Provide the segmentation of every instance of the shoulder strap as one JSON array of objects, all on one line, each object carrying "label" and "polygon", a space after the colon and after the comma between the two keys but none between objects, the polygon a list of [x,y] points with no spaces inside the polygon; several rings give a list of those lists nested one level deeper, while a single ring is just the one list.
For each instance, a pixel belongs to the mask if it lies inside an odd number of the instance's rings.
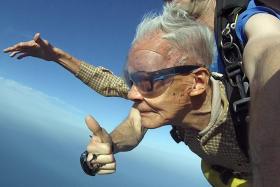
[{"label": "shoulder strap", "polygon": [[229,102],[229,106],[231,117],[233,121],[238,142],[241,149],[248,158],[248,128],[249,104],[250,100],[249,93],[249,83],[246,77],[242,68],[242,63],[243,45],[239,41],[236,35],[235,30],[236,21],[240,13],[245,10],[249,0],[218,0],[217,3],[216,11],[215,28],[215,32],[218,49],[221,56],[222,61],[225,68],[225,72],[223,80],[224,84],[226,88],[227,95]]},{"label": "shoulder strap", "polygon": [[[217,0],[215,16],[215,37],[218,44],[220,44],[221,40],[221,32],[226,26],[228,22],[228,19],[233,19],[231,18],[230,18],[232,14],[234,9],[238,8],[242,10],[244,10],[246,7],[248,3],[248,0]],[[230,22],[234,22],[234,20],[230,20]]]}]

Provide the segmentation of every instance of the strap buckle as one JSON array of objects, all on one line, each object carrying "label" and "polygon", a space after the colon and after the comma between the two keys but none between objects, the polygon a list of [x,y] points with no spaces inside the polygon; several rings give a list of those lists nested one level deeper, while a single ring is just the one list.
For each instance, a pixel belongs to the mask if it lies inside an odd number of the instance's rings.
[{"label": "strap buckle", "polygon": [[250,101],[250,97],[246,97],[241,99],[240,99],[234,102],[233,103],[233,108],[234,112],[238,113],[239,112],[244,111],[242,112],[247,111],[248,111],[249,107],[248,104],[249,106]]},{"label": "strap buckle", "polygon": [[[236,87],[240,80],[236,80],[236,78],[238,75],[243,78],[242,79],[243,81],[244,75],[244,74],[241,68],[242,68],[242,63],[240,62],[235,62],[237,63],[233,63],[226,66],[225,71],[229,80],[230,84],[234,87]],[[232,79],[235,78],[235,80]]]}]

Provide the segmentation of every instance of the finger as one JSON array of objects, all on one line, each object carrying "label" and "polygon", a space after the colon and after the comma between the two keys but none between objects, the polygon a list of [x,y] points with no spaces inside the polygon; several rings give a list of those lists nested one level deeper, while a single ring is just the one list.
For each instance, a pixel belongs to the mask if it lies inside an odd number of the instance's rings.
[{"label": "finger", "polygon": [[20,51],[18,49],[22,47],[24,44],[25,43],[22,42],[18,43],[12,46],[5,49],[4,50],[5,53],[17,51]]},{"label": "finger", "polygon": [[93,154],[92,153],[88,153],[87,160],[87,162],[90,162],[93,158]]},{"label": "finger", "polygon": [[16,58],[20,60],[21,59],[25,57],[30,56],[26,53],[24,53],[20,55]]},{"label": "finger", "polygon": [[38,44],[43,47],[47,47],[50,46],[49,42],[46,40],[41,39],[40,34],[41,33],[36,33],[34,36],[33,40]]},{"label": "finger", "polygon": [[99,168],[101,170],[115,170],[116,168],[116,163],[114,162],[112,163],[106,164]]},{"label": "finger", "polygon": [[88,115],[85,120],[86,123],[91,132],[96,136],[98,136],[101,140],[103,142],[107,142],[105,143],[111,142],[111,140],[110,135],[104,130],[106,129],[101,128],[97,121],[92,117],[93,116]]},{"label": "finger", "polygon": [[21,42],[5,49],[4,50],[5,53],[18,51],[22,51],[23,50],[31,47],[35,47],[37,44],[34,43],[34,41],[29,41],[27,42]]},{"label": "finger", "polygon": [[115,162],[114,156],[111,154],[109,155],[98,155],[96,159],[91,161],[92,165],[94,163],[107,164]]},{"label": "finger", "polygon": [[13,57],[18,54],[22,52],[20,51],[14,51],[8,56]]},{"label": "finger", "polygon": [[40,45],[41,44],[45,45],[44,40],[41,39],[40,34],[41,33],[36,33],[33,38],[34,41]]},{"label": "finger", "polygon": [[40,33],[35,33],[34,37],[33,38],[33,39],[35,42],[41,39],[40,37]]},{"label": "finger", "polygon": [[16,45],[9,47],[3,50],[4,52],[5,53],[12,52],[16,51],[19,45],[20,44],[16,44]]},{"label": "finger", "polygon": [[6,48],[2,51],[5,53],[11,52],[11,48],[13,47],[9,47],[7,48]]},{"label": "finger", "polygon": [[92,116],[88,115],[85,119],[85,121],[88,127],[92,133],[96,136],[102,136],[102,129],[99,124]]},{"label": "finger", "polygon": [[97,173],[97,174],[102,175],[115,173],[115,170],[99,170]]},{"label": "finger", "polygon": [[91,136],[90,143],[97,142],[95,143],[99,142],[97,143],[102,143],[101,139],[97,136]]},{"label": "finger", "polygon": [[93,143],[91,143],[87,146],[87,150],[89,153],[98,154],[111,154],[112,152],[111,144],[107,143],[91,142]]}]

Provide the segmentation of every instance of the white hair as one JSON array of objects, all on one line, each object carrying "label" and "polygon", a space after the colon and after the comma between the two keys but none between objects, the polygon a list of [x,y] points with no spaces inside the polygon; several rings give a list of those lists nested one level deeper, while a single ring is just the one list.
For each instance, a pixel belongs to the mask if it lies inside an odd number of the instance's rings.
[{"label": "white hair", "polygon": [[[191,54],[196,57],[196,64],[202,65],[208,67],[211,65],[213,55],[214,51],[214,39],[213,32],[206,26],[202,25],[189,16],[188,12],[172,3],[167,3],[164,7],[161,15],[151,14],[145,15],[142,21],[138,26],[136,32],[132,45],[136,42],[142,39],[146,36],[154,32],[160,31],[164,33],[163,38],[170,41],[175,47],[185,55]],[[187,63],[182,58],[182,62],[178,62],[181,64]]]}]

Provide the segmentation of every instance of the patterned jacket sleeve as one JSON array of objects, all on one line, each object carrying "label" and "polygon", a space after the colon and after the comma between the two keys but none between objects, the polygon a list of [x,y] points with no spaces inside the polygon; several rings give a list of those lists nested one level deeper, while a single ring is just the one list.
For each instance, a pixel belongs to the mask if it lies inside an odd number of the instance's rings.
[{"label": "patterned jacket sleeve", "polygon": [[128,91],[129,89],[123,79],[115,75],[110,71],[102,67],[95,67],[92,65],[88,64],[84,62],[81,62],[80,70],[79,71],[76,75],[77,79],[78,78],[87,85],[94,90],[100,94],[104,96],[111,97],[120,97],[127,98]]}]

